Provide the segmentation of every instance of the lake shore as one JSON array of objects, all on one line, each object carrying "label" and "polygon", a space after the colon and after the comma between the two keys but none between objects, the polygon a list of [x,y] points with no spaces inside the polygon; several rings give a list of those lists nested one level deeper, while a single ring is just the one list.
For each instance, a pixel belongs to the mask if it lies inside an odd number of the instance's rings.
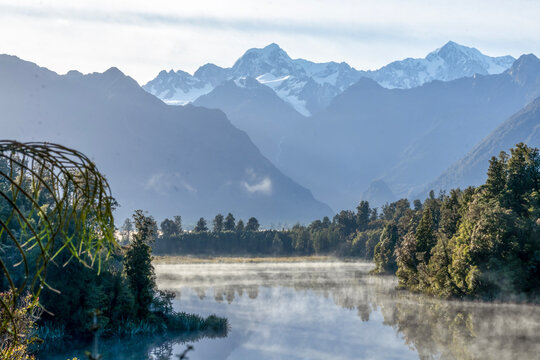
[{"label": "lake shore", "polygon": [[153,261],[154,264],[177,264],[181,263],[188,264],[221,263],[267,263],[284,262],[288,263],[307,262],[344,262],[361,261],[361,259],[343,259],[332,256],[293,256],[289,257],[257,256],[250,257],[250,256],[187,256],[154,256]]}]

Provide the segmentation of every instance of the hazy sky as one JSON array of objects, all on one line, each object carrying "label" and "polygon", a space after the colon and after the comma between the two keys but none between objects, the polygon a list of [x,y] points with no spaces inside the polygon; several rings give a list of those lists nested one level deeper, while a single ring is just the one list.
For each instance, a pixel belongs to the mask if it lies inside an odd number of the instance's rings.
[{"label": "hazy sky", "polygon": [[490,55],[512,55],[516,57],[523,53],[540,54],[540,1],[534,0],[466,0],[368,0],[336,0],[332,1],[306,0],[243,1],[239,0],[153,1],[73,0],[14,1],[0,0],[0,53],[13,54],[60,73],[75,69],[85,72],[103,71],[114,65],[143,84],[154,77],[161,69],[181,69],[192,73],[201,65],[210,62],[227,68],[250,47],[262,47],[273,42],[278,43],[293,58],[300,57],[315,61],[345,61],[358,69],[375,69],[391,61],[408,57],[421,57],[450,40],[476,48]]}]

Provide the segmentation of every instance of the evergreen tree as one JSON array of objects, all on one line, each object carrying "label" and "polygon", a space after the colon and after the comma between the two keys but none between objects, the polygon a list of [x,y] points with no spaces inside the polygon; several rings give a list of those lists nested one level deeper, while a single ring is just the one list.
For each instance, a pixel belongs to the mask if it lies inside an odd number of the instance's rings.
[{"label": "evergreen tree", "polygon": [[224,227],[224,216],[221,214],[217,214],[219,215],[216,215],[213,221],[213,231],[215,232],[219,232],[223,231]]},{"label": "evergreen tree", "polygon": [[372,208],[370,214],[370,222],[374,222],[375,221],[379,218],[378,213],[378,208]]},{"label": "evergreen tree", "polygon": [[240,219],[237,223],[236,228],[235,230],[240,233],[244,232],[245,230],[244,224],[243,220]]},{"label": "evergreen tree", "polygon": [[352,211],[348,210],[344,210],[334,216],[334,222],[338,231],[344,236],[348,236],[356,231],[357,222],[356,218],[356,214]]},{"label": "evergreen tree", "polygon": [[460,199],[462,195],[461,191],[454,189],[450,191],[450,195],[444,199],[441,205],[441,213],[439,227],[439,231],[443,234],[449,239],[456,233],[459,221],[461,217],[460,212]]},{"label": "evergreen tree", "polygon": [[260,225],[258,221],[255,217],[250,217],[246,226],[246,231],[258,231],[260,226]]},{"label": "evergreen tree", "polygon": [[499,158],[493,157],[489,160],[489,165],[485,187],[492,197],[493,196],[497,197],[502,194],[506,186],[507,179],[506,168],[506,163],[509,156],[504,152],[500,152]]},{"label": "evergreen tree", "polygon": [[195,232],[207,232],[208,230],[207,223],[205,219],[201,217],[198,221],[194,229]]},{"label": "evergreen tree", "polygon": [[507,197],[505,205],[521,215],[525,215],[527,211],[527,195],[538,189],[540,181],[540,158],[538,149],[531,148],[520,142],[515,148],[511,149],[511,156],[508,160],[507,165],[507,171],[508,177],[506,193]]},{"label": "evergreen tree", "polygon": [[224,230],[227,231],[234,231],[235,227],[235,219],[232,213],[228,213],[228,214],[225,219],[224,226]]},{"label": "evergreen tree", "polygon": [[422,213],[422,217],[420,221],[416,230],[417,252],[419,257],[422,258],[425,263],[429,262],[430,252],[436,242],[436,238],[435,238],[433,217],[431,209],[426,207]]},{"label": "evergreen tree", "polygon": [[180,235],[183,231],[182,224],[182,220],[181,216],[177,216],[179,215],[175,216],[174,216],[173,220],[176,226],[177,231],[177,235]]},{"label": "evergreen tree", "polygon": [[129,284],[134,295],[135,300],[136,314],[139,319],[144,319],[148,316],[156,287],[154,269],[152,265],[151,244],[154,240],[154,236],[155,222],[153,218],[145,216],[142,210],[137,210],[133,216],[135,227],[137,231],[131,244],[125,255],[124,262],[124,267]]},{"label": "evergreen tree", "polygon": [[398,230],[396,225],[390,223],[386,225],[382,232],[379,243],[375,246],[374,253],[374,259],[376,266],[375,273],[394,273],[397,269],[394,253],[395,247],[398,240]]},{"label": "evergreen tree", "polygon": [[177,225],[174,221],[169,219],[164,219],[166,220],[162,221],[160,225],[162,233],[162,236],[167,239],[179,234],[180,233]]},{"label": "evergreen tree", "polygon": [[370,215],[370,211],[369,202],[365,201],[361,201],[357,208],[357,213],[356,217],[357,229],[360,231],[364,231],[367,229],[369,221]]},{"label": "evergreen tree", "polygon": [[272,249],[274,253],[278,254],[282,252],[283,250],[283,240],[282,242],[280,235],[279,237],[279,232],[276,232],[272,241]]},{"label": "evergreen tree", "polygon": [[322,227],[325,228],[325,229],[330,227],[331,226],[331,222],[328,216],[325,216],[322,221]]}]

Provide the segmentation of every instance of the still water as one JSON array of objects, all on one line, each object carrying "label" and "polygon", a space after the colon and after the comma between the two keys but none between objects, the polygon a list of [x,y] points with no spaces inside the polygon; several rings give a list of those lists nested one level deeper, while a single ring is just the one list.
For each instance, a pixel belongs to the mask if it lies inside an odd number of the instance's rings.
[{"label": "still water", "polygon": [[[194,345],[194,350],[188,354],[190,360],[211,359],[420,359],[540,359],[540,306],[443,301],[395,290],[397,278],[368,275],[373,264],[354,262],[311,262],[307,263],[259,263],[161,264],[155,265],[159,289],[173,290],[177,294],[174,304],[175,310],[206,315],[214,314],[228,318],[231,328],[227,337],[223,338],[143,338],[102,342],[103,359],[143,359],[176,360],[188,344]],[[69,355],[79,355],[74,349]]]}]

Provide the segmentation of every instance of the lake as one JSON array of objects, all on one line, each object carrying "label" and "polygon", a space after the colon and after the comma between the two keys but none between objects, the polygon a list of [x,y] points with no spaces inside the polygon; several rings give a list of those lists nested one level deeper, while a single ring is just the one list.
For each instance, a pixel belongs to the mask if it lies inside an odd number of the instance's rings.
[{"label": "lake", "polygon": [[[158,288],[175,291],[174,310],[207,315],[214,314],[228,318],[231,328],[226,338],[186,338],[180,335],[171,338],[159,337],[101,341],[102,359],[143,359],[176,360],[189,343],[195,347],[188,355],[190,360],[209,359],[423,359],[540,359],[540,306],[530,305],[450,301],[444,301],[396,290],[397,281],[396,277],[368,275],[373,264],[361,262],[320,261],[311,262],[155,264]],[[38,359],[65,359],[69,356],[82,356],[81,350],[74,346],[60,354],[38,356]]]}]

